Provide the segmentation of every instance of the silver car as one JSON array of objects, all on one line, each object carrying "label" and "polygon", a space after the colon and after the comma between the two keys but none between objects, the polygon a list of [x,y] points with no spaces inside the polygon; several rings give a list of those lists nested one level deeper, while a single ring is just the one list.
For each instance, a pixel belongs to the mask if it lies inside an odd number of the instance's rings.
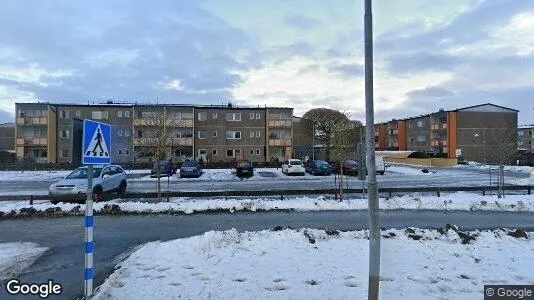
[{"label": "silver car", "polygon": [[[114,192],[123,193],[126,191],[127,183],[126,178],[127,176],[121,166],[115,165],[97,165],[93,167],[93,193],[98,194]],[[83,166],[77,168],[70,174],[63,179],[49,186],[49,195],[61,195],[86,194],[87,190],[88,166]]]}]

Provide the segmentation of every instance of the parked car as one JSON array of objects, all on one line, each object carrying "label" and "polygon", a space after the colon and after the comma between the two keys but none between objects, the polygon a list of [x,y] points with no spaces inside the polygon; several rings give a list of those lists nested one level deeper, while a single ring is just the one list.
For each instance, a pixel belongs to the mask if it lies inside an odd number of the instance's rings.
[{"label": "parked car", "polygon": [[252,162],[251,162],[247,160],[241,160],[236,163],[236,176],[241,178],[245,177],[249,177],[253,176],[254,171]]},{"label": "parked car", "polygon": [[285,175],[296,174],[304,176],[305,174],[305,169],[303,164],[301,160],[297,159],[290,159],[285,161],[282,165],[282,173],[283,173],[287,174]]},{"label": "parked car", "polygon": [[332,173],[332,168],[330,164],[323,160],[313,160],[309,162],[308,162],[305,167],[306,172],[311,174],[314,175],[331,175]]},{"label": "parked car", "polygon": [[184,161],[180,169],[180,176],[181,178],[192,177],[197,178],[201,176],[203,172],[201,167],[197,162],[189,160],[185,161]]},{"label": "parked car", "polygon": [[383,175],[385,174],[386,165],[383,158],[384,157],[378,156],[375,159],[376,171],[378,174]]},{"label": "parked car", "polygon": [[176,174],[176,168],[171,160],[160,160],[156,162],[155,162],[151,171],[151,177],[158,177],[158,167],[159,169],[159,176],[162,177],[169,177],[175,174]]},{"label": "parked car", "polygon": [[[93,168],[93,193],[98,194],[115,192],[120,193],[125,193],[127,185],[126,174],[120,165],[95,165]],[[88,166],[80,166],[63,179],[49,186],[49,195],[61,195],[86,194],[87,190]],[[56,201],[52,201],[53,204],[59,203]]]},{"label": "parked car", "polygon": [[345,159],[347,160],[344,160],[342,168],[343,168],[343,174],[350,175],[357,175],[358,173],[358,166],[359,162],[355,160]]}]

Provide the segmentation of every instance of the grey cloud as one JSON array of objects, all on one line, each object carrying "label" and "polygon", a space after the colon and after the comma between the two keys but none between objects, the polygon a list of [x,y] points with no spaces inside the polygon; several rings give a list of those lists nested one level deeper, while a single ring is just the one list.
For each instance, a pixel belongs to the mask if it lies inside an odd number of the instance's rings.
[{"label": "grey cloud", "polygon": [[291,15],[284,18],[284,24],[291,27],[301,30],[310,30],[315,29],[318,25],[322,24],[320,23],[322,22],[316,19],[300,15]]},{"label": "grey cloud", "polygon": [[464,60],[458,57],[443,54],[419,52],[416,53],[393,55],[386,58],[389,71],[395,74],[416,73],[427,71],[450,71],[464,64]]},{"label": "grey cloud", "polygon": [[[243,81],[231,71],[248,69],[259,65],[262,56],[257,52],[251,51],[250,56],[255,58],[253,64],[239,62],[234,58],[235,54],[248,49],[255,50],[257,45],[245,32],[231,27],[218,18],[209,14],[188,1],[158,1],[157,5],[128,0],[120,0],[97,5],[57,1],[52,5],[44,1],[30,1],[34,5],[31,10],[15,1],[0,2],[0,27],[6,28],[0,36],[0,42],[4,47],[13,49],[20,54],[17,64],[36,64],[48,70],[72,70],[73,76],[57,77],[43,76],[40,82],[47,82],[49,86],[1,80],[0,84],[16,85],[20,89],[35,93],[38,98],[45,100],[55,100],[68,99],[69,102],[103,97],[128,98],[133,99],[158,96],[169,99],[183,99],[209,101],[208,97],[217,98],[230,96],[226,90]],[[119,59],[104,62],[100,60],[98,66],[91,65],[87,58],[97,54],[118,52]],[[179,79],[185,91],[162,90],[157,88],[158,83]],[[124,61],[120,54],[122,50],[135,52],[139,55],[130,61]],[[7,62],[12,67],[14,62]],[[208,91],[202,94],[197,91]],[[19,22],[22,17],[25,21]]]},{"label": "grey cloud", "polygon": [[327,67],[327,68],[329,72],[339,74],[346,78],[355,77],[359,77],[363,76],[364,71],[364,67],[362,65],[356,64],[335,64],[333,65]]},{"label": "grey cloud", "polygon": [[407,96],[411,99],[418,99],[435,98],[439,98],[453,96],[454,94],[455,93],[447,89],[440,87],[426,87],[428,88],[418,90],[414,90],[407,93]]},{"label": "grey cloud", "polygon": [[0,124],[7,123],[15,122],[14,121],[14,114],[11,113],[0,109]]}]

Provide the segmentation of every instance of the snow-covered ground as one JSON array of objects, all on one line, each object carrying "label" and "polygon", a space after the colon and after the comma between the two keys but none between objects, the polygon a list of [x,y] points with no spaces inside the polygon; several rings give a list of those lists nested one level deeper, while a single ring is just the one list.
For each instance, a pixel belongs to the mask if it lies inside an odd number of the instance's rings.
[{"label": "snow-covered ground", "polygon": [[[174,198],[169,202],[133,202],[121,200],[116,200],[93,204],[96,212],[105,210],[104,206],[117,205],[122,212],[138,213],[166,213],[170,212],[187,214],[212,211],[227,211],[231,212],[248,211],[288,210],[305,211],[340,210],[360,210],[367,209],[367,200],[360,198],[349,198],[341,201],[321,196],[317,197],[296,197],[283,200],[268,198],[231,198],[227,200],[217,199]],[[458,192],[459,193],[444,194],[440,197],[434,196],[422,196],[417,194],[380,199],[380,208],[385,210],[402,209],[445,210],[459,210],[512,211],[534,212],[534,197],[530,195],[507,195],[504,199],[499,199],[495,196],[487,196]],[[85,208],[83,204],[77,208],[77,204],[62,203],[54,205],[47,201],[36,201],[32,207],[37,211],[53,210],[60,207],[62,212],[82,213]],[[22,209],[26,211],[30,206],[27,201],[0,201],[0,212],[7,214],[13,211],[18,214]]]},{"label": "snow-covered ground", "polygon": [[[148,243],[130,255],[97,291],[93,299],[365,299],[367,295],[368,263],[368,243],[366,231],[341,232],[311,229],[289,230],[277,231],[244,232],[240,233],[235,230],[219,232],[208,232],[202,235],[173,241]],[[504,230],[469,233],[477,237],[469,244],[461,244],[459,234],[451,228],[442,235],[438,231],[413,229],[413,235],[403,230],[387,230],[382,233],[386,238],[382,239],[380,299],[483,299],[483,284],[534,284],[534,247],[534,233],[529,233],[529,239],[509,237]]]},{"label": "snow-covered ground", "polygon": [[72,170],[67,171],[0,171],[0,181],[46,181],[59,180],[63,178],[72,172]]},{"label": "snow-covered ground", "polygon": [[0,282],[7,279],[16,277],[19,274],[25,269],[35,262],[35,260],[49,249],[45,247],[40,247],[37,244],[28,242],[16,242],[12,243],[0,243]]}]

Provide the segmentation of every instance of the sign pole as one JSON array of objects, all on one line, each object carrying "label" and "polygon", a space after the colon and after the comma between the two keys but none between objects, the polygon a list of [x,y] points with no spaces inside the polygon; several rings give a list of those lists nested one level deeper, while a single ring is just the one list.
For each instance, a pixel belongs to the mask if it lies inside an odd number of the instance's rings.
[{"label": "sign pole", "polygon": [[88,165],[88,174],[87,191],[87,195],[85,217],[85,299],[90,299],[92,295],[93,289],[93,252],[94,248],[93,243],[93,203],[92,196],[93,174],[93,165]]}]

